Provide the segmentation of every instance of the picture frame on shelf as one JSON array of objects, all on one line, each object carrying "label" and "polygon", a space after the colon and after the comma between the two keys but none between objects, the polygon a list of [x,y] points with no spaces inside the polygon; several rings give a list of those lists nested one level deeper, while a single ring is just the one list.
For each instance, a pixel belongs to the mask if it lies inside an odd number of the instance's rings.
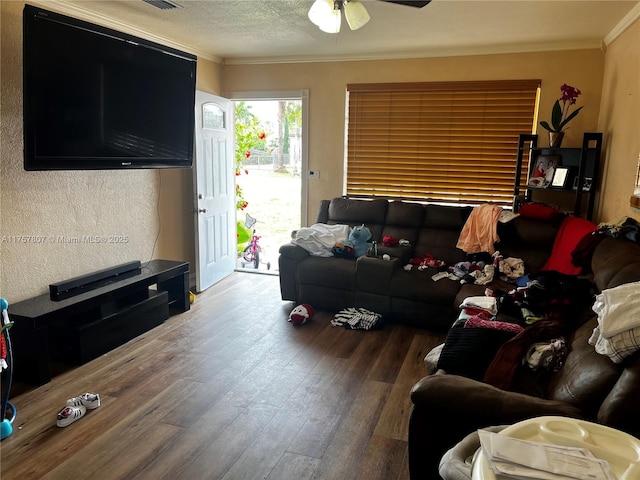
[{"label": "picture frame on shelf", "polygon": [[528,183],[528,187],[547,188],[552,184],[555,170],[560,163],[561,157],[560,155],[539,155],[534,160],[533,167],[531,168]]},{"label": "picture frame on shelf", "polygon": [[566,188],[569,176],[570,168],[566,167],[559,166],[555,168],[552,180],[550,186],[556,188]]},{"label": "picture frame on shelf", "polygon": [[[585,177],[584,176],[583,181],[582,191],[586,192],[590,192],[592,187],[592,178],[590,177]],[[578,177],[575,177],[573,183],[573,189],[577,191],[578,181]]]}]

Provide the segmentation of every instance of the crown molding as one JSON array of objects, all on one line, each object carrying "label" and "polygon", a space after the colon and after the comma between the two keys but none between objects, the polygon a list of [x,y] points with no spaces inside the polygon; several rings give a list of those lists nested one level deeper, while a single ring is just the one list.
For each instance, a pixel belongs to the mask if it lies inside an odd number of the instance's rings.
[{"label": "crown molding", "polygon": [[600,40],[591,40],[547,43],[535,43],[516,45],[492,45],[477,47],[442,48],[430,50],[365,54],[330,55],[318,56],[262,57],[247,58],[241,57],[231,57],[223,59],[223,66],[244,65],[276,64],[287,63],[312,63],[337,62],[416,59],[427,58],[472,56],[545,52],[555,51],[599,49],[603,48]]},{"label": "crown molding", "polygon": [[75,4],[66,3],[60,0],[29,0],[29,4],[38,7],[75,18],[142,38],[169,47],[186,52],[217,63],[223,63],[223,59],[208,52],[194,48],[138,28],[121,21],[112,18],[86,9]]},{"label": "crown molding", "polygon": [[615,40],[631,25],[640,17],[640,3],[639,1],[629,12],[609,33],[603,40],[604,45],[607,46],[611,44]]}]

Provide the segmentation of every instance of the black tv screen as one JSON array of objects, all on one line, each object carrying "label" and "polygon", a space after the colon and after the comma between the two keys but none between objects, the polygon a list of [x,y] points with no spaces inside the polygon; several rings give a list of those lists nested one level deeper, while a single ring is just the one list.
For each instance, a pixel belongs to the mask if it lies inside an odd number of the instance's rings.
[{"label": "black tv screen", "polygon": [[70,170],[191,167],[193,158],[196,69],[197,58],[193,55],[123,33],[31,6],[26,5],[23,12],[24,170]]}]

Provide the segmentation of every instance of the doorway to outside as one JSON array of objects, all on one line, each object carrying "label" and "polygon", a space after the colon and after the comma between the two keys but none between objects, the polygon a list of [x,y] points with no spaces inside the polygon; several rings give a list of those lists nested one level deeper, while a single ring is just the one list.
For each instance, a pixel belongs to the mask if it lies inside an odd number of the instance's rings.
[{"label": "doorway to outside", "polygon": [[[238,258],[236,264],[236,270],[258,273],[278,274],[278,250],[281,245],[291,240],[291,232],[301,227],[303,154],[302,99],[281,99],[234,100],[236,145],[236,180],[238,236]],[[252,249],[251,240],[255,230],[261,251],[257,254]]]}]

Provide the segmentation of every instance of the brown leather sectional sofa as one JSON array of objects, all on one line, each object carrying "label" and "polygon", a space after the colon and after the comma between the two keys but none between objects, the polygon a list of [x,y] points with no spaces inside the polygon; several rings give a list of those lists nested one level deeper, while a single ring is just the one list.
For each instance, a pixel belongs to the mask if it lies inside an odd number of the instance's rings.
[{"label": "brown leather sectional sofa", "polygon": [[[390,254],[391,260],[363,256],[357,259],[312,256],[300,246],[292,244],[281,245],[279,260],[281,299],[311,304],[315,308],[337,311],[350,307],[362,307],[381,314],[387,320],[410,324],[434,330],[446,331],[455,319],[458,312],[455,302],[462,286],[459,282],[444,279],[435,282],[431,277],[438,271],[434,268],[406,271],[402,268],[413,258],[423,258],[427,253],[451,266],[466,259],[466,254],[456,246],[461,231],[473,207],[422,204],[400,201],[350,199],[342,197],[321,201],[315,223],[359,225],[365,224],[371,231],[373,239],[378,242],[378,255]],[[527,271],[538,271],[551,251],[560,220],[552,221],[518,217],[510,222],[497,226],[501,241],[497,246],[502,254],[523,259]],[[409,246],[381,247],[385,235],[409,241]]]},{"label": "brown leather sectional sofa", "polygon": [[[512,424],[532,417],[550,415],[574,417],[611,426],[640,438],[640,354],[635,353],[619,364],[600,354],[587,342],[598,322],[595,313],[576,308],[574,320],[577,328],[567,335],[568,352],[564,365],[560,370],[536,385],[540,389],[535,395],[501,389],[484,382],[457,375],[438,373],[426,376],[416,383],[411,392],[413,406],[409,429],[409,459],[411,479],[438,478],[438,465],[444,453],[467,435],[482,427]],[[640,280],[640,245],[625,239],[608,237],[599,242],[592,255],[591,264],[593,283],[597,291]]]}]

